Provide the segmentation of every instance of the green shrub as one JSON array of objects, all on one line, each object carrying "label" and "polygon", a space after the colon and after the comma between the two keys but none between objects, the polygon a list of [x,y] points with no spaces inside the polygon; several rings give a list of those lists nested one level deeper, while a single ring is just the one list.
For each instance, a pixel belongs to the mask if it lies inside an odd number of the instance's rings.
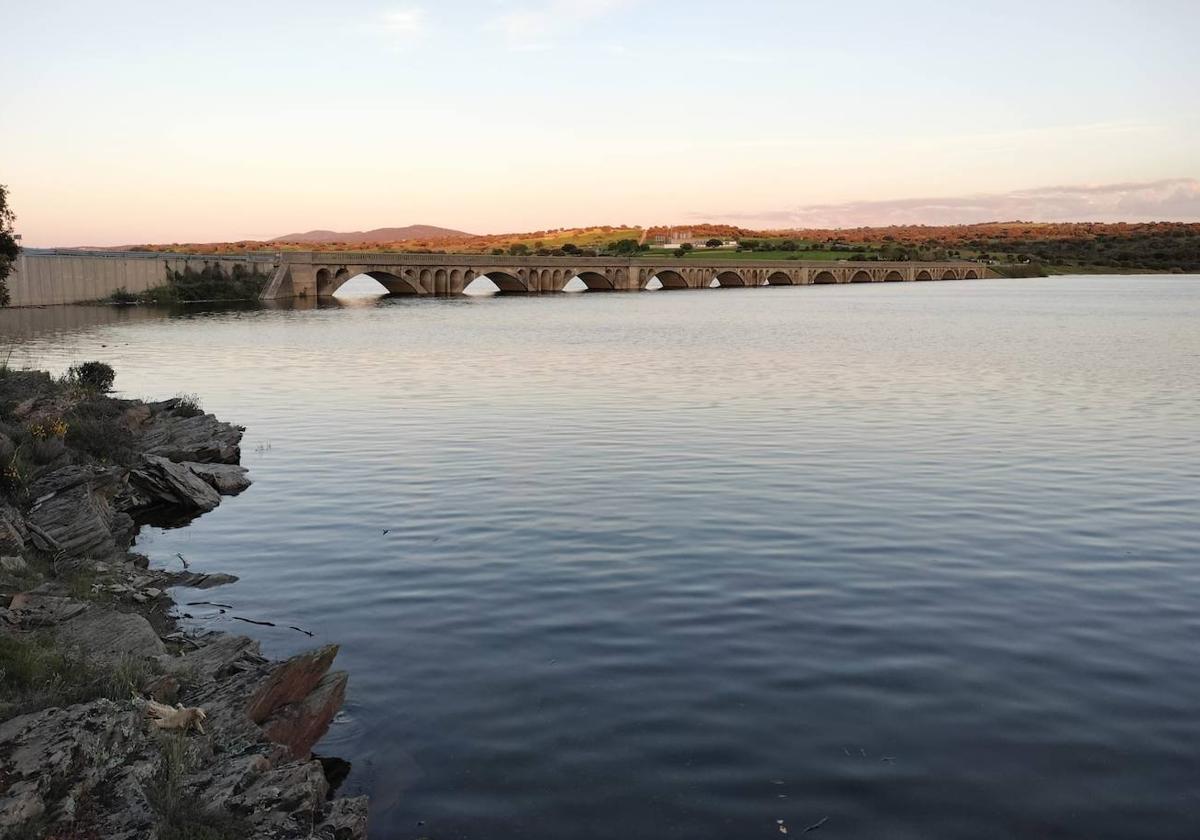
[{"label": "green shrub", "polygon": [[139,303],[139,296],[129,291],[123,287],[120,287],[107,298],[107,302],[116,305],[129,305]]},{"label": "green shrub", "polygon": [[68,446],[81,451],[104,463],[129,464],[134,457],[133,434],[120,423],[122,411],[120,404],[101,397],[78,402],[67,417],[67,429],[65,440]]},{"label": "green shrub", "polygon": [[105,363],[97,361],[90,361],[74,365],[69,368],[66,375],[67,383],[101,394],[109,392],[112,388],[115,377],[115,372],[111,366]]},{"label": "green shrub", "polygon": [[175,413],[179,416],[187,418],[199,416],[204,414],[198,395],[193,394],[179,394],[176,398],[176,403],[174,409]]}]

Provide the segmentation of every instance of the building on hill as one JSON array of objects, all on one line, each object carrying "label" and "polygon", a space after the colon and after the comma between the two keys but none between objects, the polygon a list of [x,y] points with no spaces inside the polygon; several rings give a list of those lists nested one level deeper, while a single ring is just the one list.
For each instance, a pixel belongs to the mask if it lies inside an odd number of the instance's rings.
[{"label": "building on hill", "polygon": [[[685,243],[697,249],[706,249],[708,240],[720,238],[711,236],[695,236],[692,230],[678,230],[672,229],[664,233],[656,233],[651,237],[650,246],[656,248],[676,248]],[[723,240],[719,248],[736,248],[737,242]]]}]

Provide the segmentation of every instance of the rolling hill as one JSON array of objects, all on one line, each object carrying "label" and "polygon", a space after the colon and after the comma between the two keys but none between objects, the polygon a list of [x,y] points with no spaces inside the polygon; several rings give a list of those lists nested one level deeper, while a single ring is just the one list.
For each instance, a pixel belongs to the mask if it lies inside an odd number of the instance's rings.
[{"label": "rolling hill", "polygon": [[475,235],[460,231],[428,225],[411,225],[406,227],[380,228],[367,231],[341,232],[326,230],[314,230],[302,233],[293,233],[271,239],[271,243],[294,243],[317,244],[352,243],[374,244],[413,241],[445,241],[471,238]]}]

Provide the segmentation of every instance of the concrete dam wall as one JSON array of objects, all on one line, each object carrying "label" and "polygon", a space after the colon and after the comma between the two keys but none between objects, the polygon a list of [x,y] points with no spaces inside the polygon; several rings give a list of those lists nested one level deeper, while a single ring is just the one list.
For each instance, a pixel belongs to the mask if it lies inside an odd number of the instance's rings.
[{"label": "concrete dam wall", "polygon": [[12,307],[77,303],[102,299],[121,289],[136,293],[166,284],[167,271],[183,271],[187,265],[198,272],[207,263],[220,262],[227,271],[239,263],[248,267],[255,265],[268,275],[279,258],[274,254],[228,255],[190,255],[170,253],[24,249],[17,260],[14,271],[8,279]]}]

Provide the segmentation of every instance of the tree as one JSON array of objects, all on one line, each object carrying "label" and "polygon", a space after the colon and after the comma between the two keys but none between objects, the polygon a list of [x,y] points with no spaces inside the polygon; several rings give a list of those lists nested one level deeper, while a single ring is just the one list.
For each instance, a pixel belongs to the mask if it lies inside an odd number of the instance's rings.
[{"label": "tree", "polygon": [[716,238],[708,239],[705,244],[706,248],[719,248],[723,245],[723,241]]},{"label": "tree", "polygon": [[513,256],[523,256],[529,254],[529,247],[523,243],[514,243],[509,248],[509,254]]},{"label": "tree", "polygon": [[15,215],[7,203],[8,192],[6,185],[0,185],[0,307],[8,306],[10,299],[7,283],[7,279],[20,250],[13,233],[13,223],[15,219]]},{"label": "tree", "polygon": [[693,250],[694,246],[690,243],[681,243],[675,253],[676,256],[681,258],[684,257]]},{"label": "tree", "polygon": [[621,239],[609,244],[607,249],[614,255],[631,255],[637,253],[640,249],[636,239]]}]

